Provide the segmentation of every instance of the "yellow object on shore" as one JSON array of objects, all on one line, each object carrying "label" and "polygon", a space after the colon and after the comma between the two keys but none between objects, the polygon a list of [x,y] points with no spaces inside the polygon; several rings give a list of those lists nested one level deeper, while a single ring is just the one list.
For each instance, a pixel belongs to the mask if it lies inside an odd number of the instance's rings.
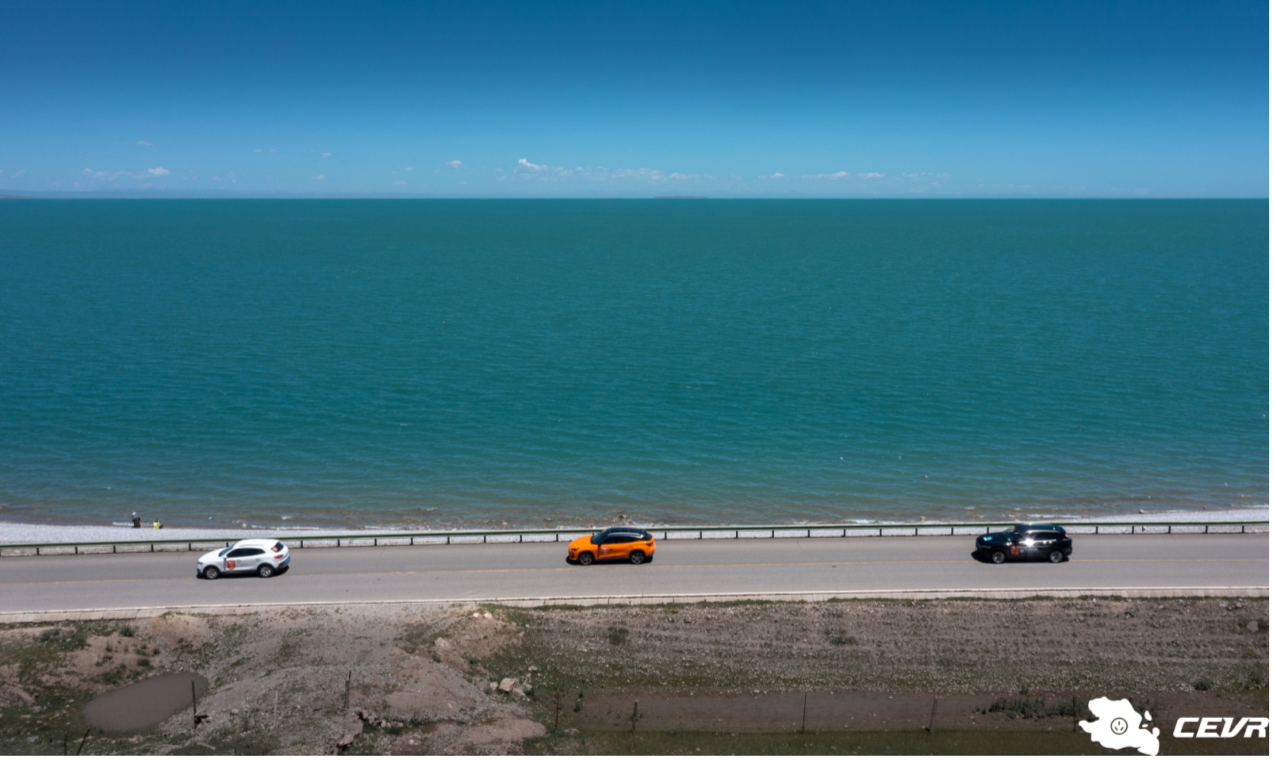
[{"label": "yellow object on shore", "polygon": [[161,522],[157,520],[156,519],[153,523],[153,528],[156,529],[160,529],[163,527]]}]

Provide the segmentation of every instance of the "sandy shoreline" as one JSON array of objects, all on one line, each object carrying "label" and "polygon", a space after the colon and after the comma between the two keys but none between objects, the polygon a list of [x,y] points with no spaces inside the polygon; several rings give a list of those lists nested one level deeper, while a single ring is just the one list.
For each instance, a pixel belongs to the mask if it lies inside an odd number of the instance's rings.
[{"label": "sandy shoreline", "polygon": [[[311,535],[362,535],[401,532],[419,532],[419,529],[395,528],[391,527],[355,529],[329,528],[274,528],[267,526],[216,528],[164,528],[158,531],[147,525],[140,529],[119,525],[59,525],[10,522],[0,522],[0,543],[47,543],[145,540],[151,538],[182,539],[270,537],[275,538],[300,537]],[[1071,517],[1050,518],[1064,525],[1068,522],[1087,522],[1118,523],[1130,520],[1188,522],[1269,521],[1269,507],[1222,510],[1194,511],[1168,511],[1131,515],[1109,515],[1078,519]],[[572,526],[555,526],[564,531],[588,531],[590,527]],[[1041,520],[1047,519],[1033,516],[1020,519]],[[804,528],[807,524],[793,524],[792,528]],[[1000,520],[991,523],[1002,524],[1012,520]],[[924,527],[925,522],[913,522],[918,526]],[[501,529],[516,530],[515,525]]]}]

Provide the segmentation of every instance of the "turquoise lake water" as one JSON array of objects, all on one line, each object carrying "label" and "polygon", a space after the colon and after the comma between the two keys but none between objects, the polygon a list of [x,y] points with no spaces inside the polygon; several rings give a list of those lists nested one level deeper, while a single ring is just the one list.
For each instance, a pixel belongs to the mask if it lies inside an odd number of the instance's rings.
[{"label": "turquoise lake water", "polygon": [[567,524],[612,519],[620,513],[646,523],[737,523],[1096,514],[1268,504],[1268,215],[1266,201],[261,201],[3,201],[0,214],[0,519],[85,523],[121,522],[135,509],[173,525],[422,526]]}]

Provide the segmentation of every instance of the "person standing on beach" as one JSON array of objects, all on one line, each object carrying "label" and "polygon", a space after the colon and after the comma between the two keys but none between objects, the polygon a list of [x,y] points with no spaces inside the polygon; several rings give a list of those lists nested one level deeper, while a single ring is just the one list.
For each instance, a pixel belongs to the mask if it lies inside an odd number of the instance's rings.
[{"label": "person standing on beach", "polygon": [[132,523],[134,528],[141,528],[141,519],[137,512],[132,512]]}]

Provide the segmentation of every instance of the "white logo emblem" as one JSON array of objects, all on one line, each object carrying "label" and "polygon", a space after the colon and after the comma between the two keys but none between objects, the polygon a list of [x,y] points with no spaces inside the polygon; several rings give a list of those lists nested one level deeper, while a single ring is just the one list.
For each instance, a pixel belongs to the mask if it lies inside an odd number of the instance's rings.
[{"label": "white logo emblem", "polygon": [[1159,749],[1159,729],[1147,726],[1153,720],[1148,710],[1144,715],[1144,720],[1147,725],[1143,725],[1143,716],[1139,715],[1127,699],[1115,701],[1102,697],[1089,701],[1088,706],[1097,719],[1093,721],[1083,721],[1078,724],[1091,736],[1093,741],[1108,749],[1119,749],[1134,748],[1142,754],[1157,756]]}]

